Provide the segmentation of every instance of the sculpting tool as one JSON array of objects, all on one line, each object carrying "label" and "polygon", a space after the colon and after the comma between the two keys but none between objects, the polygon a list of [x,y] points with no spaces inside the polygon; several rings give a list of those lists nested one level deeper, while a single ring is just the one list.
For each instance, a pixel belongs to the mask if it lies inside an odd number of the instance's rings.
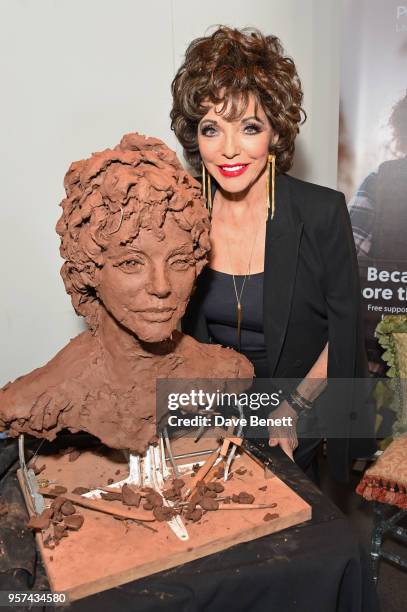
[{"label": "sculpting tool", "polygon": [[[202,481],[214,465],[217,460],[221,450],[220,445],[212,454],[209,458],[201,467],[196,474],[195,479],[196,482]],[[198,486],[196,484],[194,487],[187,489],[184,495],[184,499],[188,499]]]},{"label": "sculpting tool", "polygon": [[275,503],[263,504],[219,504],[219,510],[244,510],[253,509],[251,510],[258,509],[267,509],[274,508],[278,505]]},{"label": "sculpting tool", "polygon": [[52,489],[43,489],[42,494],[48,497],[63,497],[75,504],[93,510],[112,515],[137,521],[150,522],[156,521],[153,515],[143,515],[132,510],[122,509],[116,506],[113,506],[112,502],[106,501],[99,499],[91,499],[83,497],[83,496],[70,493],[58,494],[52,492]]}]

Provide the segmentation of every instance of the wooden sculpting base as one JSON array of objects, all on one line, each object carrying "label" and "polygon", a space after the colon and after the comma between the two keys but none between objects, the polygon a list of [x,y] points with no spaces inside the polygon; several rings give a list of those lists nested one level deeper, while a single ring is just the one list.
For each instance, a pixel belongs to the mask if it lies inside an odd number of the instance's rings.
[{"label": "wooden sculpting base", "polygon": [[[236,457],[232,465],[233,477],[225,485],[225,494],[230,495],[244,490],[255,495],[255,503],[278,503],[274,509],[228,510],[206,512],[198,523],[186,523],[190,540],[183,542],[178,539],[165,522],[147,523],[158,531],[154,532],[133,523],[129,525],[108,515],[77,507],[85,519],[83,527],[77,532],[71,532],[52,550],[44,547],[41,533],[37,533],[37,541],[52,590],[66,592],[72,601],[208,555],[225,549],[236,544],[252,540],[303,522],[311,519],[311,507],[276,476],[266,479],[264,470],[254,461],[244,453]],[[69,455],[37,456],[36,461],[37,467],[46,464],[46,469],[36,478],[55,480],[70,491],[77,486],[93,488],[107,485],[108,478],[113,478],[115,482],[126,477],[128,471],[125,457],[116,451],[105,454],[85,450],[74,462],[69,462]],[[174,448],[176,453],[196,451],[197,446],[192,439],[176,441]],[[268,521],[263,520],[267,512],[280,514],[278,518]],[[200,441],[201,447],[210,448],[215,444],[213,440]],[[235,472],[240,466],[248,470],[241,476]],[[109,502],[123,507],[121,502]],[[267,486],[264,492],[258,488]],[[183,477],[188,484],[191,479]],[[191,462],[184,459],[181,463]],[[191,460],[206,459],[202,457]],[[22,485],[21,473],[19,479]]]}]

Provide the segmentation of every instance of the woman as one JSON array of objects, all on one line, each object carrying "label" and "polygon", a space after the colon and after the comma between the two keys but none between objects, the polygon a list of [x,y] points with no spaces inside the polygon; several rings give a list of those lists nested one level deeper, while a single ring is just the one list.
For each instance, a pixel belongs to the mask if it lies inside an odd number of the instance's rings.
[{"label": "woman", "polygon": [[[264,36],[257,30],[242,30],[220,27],[210,36],[194,40],[187,49],[185,58],[172,83],[173,107],[171,112],[172,128],[183,147],[186,159],[197,170],[201,170],[211,216],[211,256],[183,319],[183,330],[203,342],[216,342],[238,349],[253,362],[257,378],[302,378],[302,382],[281,404],[272,416],[289,416],[295,424],[299,414],[312,410],[312,403],[321,391],[326,378],[364,376],[364,358],[359,316],[359,285],[354,245],[343,193],[300,181],[285,174],[292,165],[295,138],[303,118],[301,85],[293,61],[285,56],[279,40],[273,36]],[[305,470],[310,470],[320,439],[304,439],[299,445],[294,427],[283,432],[270,431],[270,445],[278,445]],[[337,478],[346,480],[351,457],[367,450],[367,444],[353,449],[349,439],[333,439],[328,445],[330,463]],[[353,414],[349,404],[343,408],[343,418],[348,422]]]}]

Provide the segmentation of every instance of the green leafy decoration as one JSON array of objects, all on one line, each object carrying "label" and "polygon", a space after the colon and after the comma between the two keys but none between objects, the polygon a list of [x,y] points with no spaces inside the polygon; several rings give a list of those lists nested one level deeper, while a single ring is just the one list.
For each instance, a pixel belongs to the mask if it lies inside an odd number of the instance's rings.
[{"label": "green leafy decoration", "polygon": [[407,333],[407,316],[401,315],[386,315],[378,324],[375,331],[375,336],[384,350],[382,358],[389,367],[386,375],[391,379],[390,384],[390,390],[382,383],[382,389],[378,384],[375,390],[375,395],[376,403],[379,409],[385,404],[397,413],[397,417],[393,426],[393,432],[394,436],[402,435],[407,432],[407,423],[403,422],[403,404],[407,399],[404,395],[400,377],[400,365],[398,361],[398,353],[393,333]]}]

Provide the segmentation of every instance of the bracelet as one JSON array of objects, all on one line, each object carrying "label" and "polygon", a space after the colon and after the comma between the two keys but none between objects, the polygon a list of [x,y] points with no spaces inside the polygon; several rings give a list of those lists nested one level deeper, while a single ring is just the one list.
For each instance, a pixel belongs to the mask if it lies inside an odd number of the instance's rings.
[{"label": "bracelet", "polygon": [[296,388],[291,394],[291,396],[293,400],[300,404],[305,410],[309,410],[313,408],[313,403],[312,401],[307,399],[302,395],[300,393]]},{"label": "bracelet", "polygon": [[303,397],[298,391],[299,390],[294,390],[284,398],[293,410],[299,415],[304,412],[311,410],[313,406],[313,402]]}]

